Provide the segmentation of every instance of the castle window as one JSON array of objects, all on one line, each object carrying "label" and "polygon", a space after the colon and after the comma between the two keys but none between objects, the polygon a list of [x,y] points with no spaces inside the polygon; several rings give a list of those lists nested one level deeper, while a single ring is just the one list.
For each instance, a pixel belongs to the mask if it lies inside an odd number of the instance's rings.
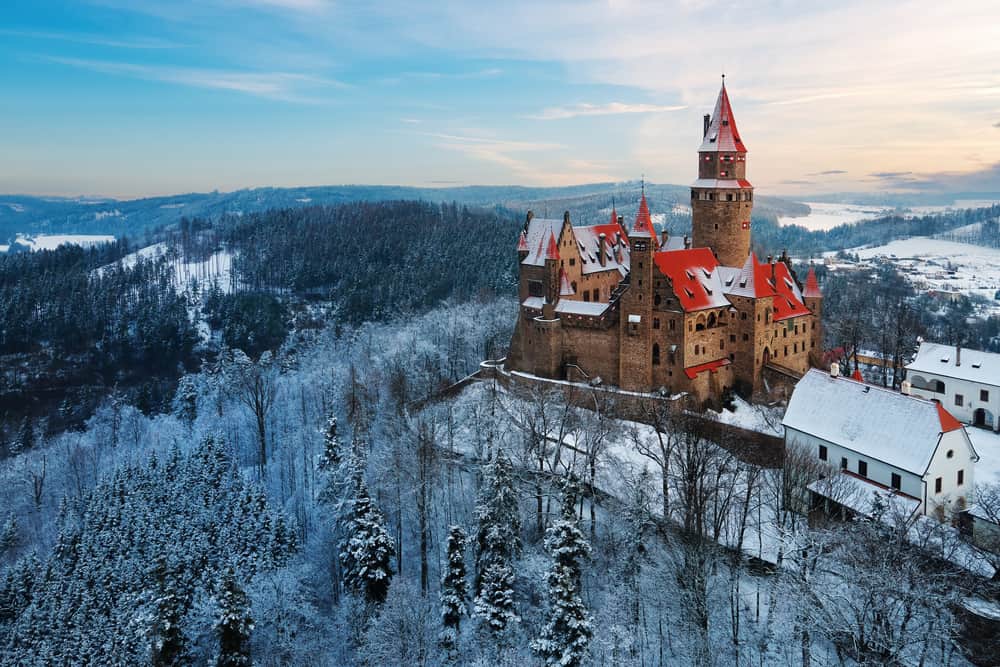
[{"label": "castle window", "polygon": [[784,356],[788,357],[788,348],[786,344],[784,347]]},{"label": "castle window", "polygon": [[727,201],[734,201],[734,196],[732,193],[728,193],[730,194],[727,194]]},{"label": "castle window", "polygon": [[595,288],[593,291],[593,301],[597,302],[598,301],[600,300],[599,292],[599,288]]},{"label": "castle window", "polygon": [[731,334],[730,337],[730,341],[731,343],[735,343],[736,342],[736,338],[735,334]]},{"label": "castle window", "polygon": [[575,266],[575,258],[570,258],[569,261],[569,265],[571,266]]},{"label": "castle window", "polygon": [[711,201],[714,201],[714,193],[711,193],[711,191],[708,195],[708,199]]},{"label": "castle window", "polygon": [[583,293],[583,301],[586,302],[590,302],[590,292],[585,290]]},{"label": "castle window", "polygon": [[529,296],[534,297],[540,297],[544,295],[543,285],[541,281],[533,280],[528,281],[528,288]]},{"label": "castle window", "polygon": [[749,336],[747,333],[743,333],[742,336],[742,340],[745,342],[749,340]]},{"label": "castle window", "polygon": [[719,344],[720,350],[724,350],[725,348],[725,343],[724,339],[720,339]]},{"label": "castle window", "polygon": [[668,361],[670,365],[675,365],[676,361],[676,357],[675,352],[671,351],[668,355]]},{"label": "castle window", "polygon": [[674,329],[675,331],[675,321],[671,319],[670,321],[669,319],[669,330],[673,331]]},{"label": "castle window", "polygon": [[741,313],[741,320],[747,320],[747,314],[748,313],[745,312]]},{"label": "castle window", "polygon": [[659,306],[661,302],[661,297],[659,294],[655,294],[654,297],[654,305]]},{"label": "castle window", "polygon": [[694,355],[698,355],[700,352],[700,347],[699,345],[695,345],[694,348]]},{"label": "castle window", "polygon": [[653,329],[660,329],[660,322],[659,318],[653,318]]},{"label": "castle window", "polygon": [[712,326],[713,328],[716,324],[716,317],[714,313],[711,313],[708,318],[708,322],[707,326],[711,328]]},{"label": "castle window", "polygon": [[654,343],[652,350],[652,365],[660,365],[660,348],[658,344]]},{"label": "castle window", "polygon": [[814,320],[811,324],[811,329],[814,330],[815,330],[816,324]]},{"label": "castle window", "polygon": [[576,281],[572,281],[571,284],[572,289],[575,294],[577,291],[577,283]]},{"label": "castle window", "polygon": [[797,343],[794,343],[793,346],[793,353],[797,353],[798,351],[798,347]]}]

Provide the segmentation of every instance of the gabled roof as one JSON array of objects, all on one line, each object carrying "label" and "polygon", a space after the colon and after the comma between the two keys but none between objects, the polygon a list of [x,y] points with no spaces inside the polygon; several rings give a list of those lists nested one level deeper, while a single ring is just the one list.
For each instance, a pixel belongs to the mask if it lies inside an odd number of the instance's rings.
[{"label": "gabled roof", "polygon": [[803,293],[803,297],[810,298],[821,298],[822,296],[814,268],[810,266],[807,276],[806,285]]},{"label": "gabled roof", "polygon": [[529,253],[521,263],[526,265],[543,266],[550,238],[558,240],[563,224],[563,220],[538,218],[532,218],[528,225],[526,235],[526,243]]},{"label": "gabled roof", "polygon": [[654,254],[654,261],[658,269],[671,281],[674,292],[685,312],[689,312],[731,305],[723,293],[723,286],[719,277],[717,260],[709,248],[692,248],[683,250],[660,251]]},{"label": "gabled roof", "polygon": [[643,192],[641,199],[639,208],[635,222],[633,226],[632,235],[642,235],[646,234],[655,239],[657,235],[653,225],[647,201]]},{"label": "gabled roof", "polygon": [[[630,250],[627,237],[623,228],[617,222],[590,226],[573,227],[573,231],[581,257],[582,267],[582,273],[587,275],[604,271],[617,270],[623,278],[627,274],[630,266]],[[603,266],[600,262],[599,251],[600,245],[600,234],[605,234],[605,262]]]},{"label": "gabled roof", "polygon": [[[925,473],[937,447],[941,434],[963,428],[939,403],[876,386],[864,384],[849,378],[837,377],[812,368],[796,385],[782,423],[787,427],[847,448],[860,454],[921,476]],[[975,455],[970,443],[970,453]]]},{"label": "gabled roof", "polygon": [[754,253],[751,252],[741,269],[736,274],[728,270],[721,272],[725,294],[755,298],[773,297],[773,321],[779,321],[811,313],[803,302],[801,293],[787,265],[783,262],[779,261],[772,264],[758,262]]},{"label": "gabled roof", "polygon": [[1000,354],[987,352],[966,348],[961,349],[961,365],[956,367],[956,349],[952,346],[923,341],[920,345],[915,359],[905,367],[909,373],[926,373],[993,386],[1000,387]]},{"label": "gabled roof", "polygon": [[735,122],[727,91],[723,82],[710,123],[707,133],[698,152],[716,151],[721,152],[748,152],[742,141]]}]

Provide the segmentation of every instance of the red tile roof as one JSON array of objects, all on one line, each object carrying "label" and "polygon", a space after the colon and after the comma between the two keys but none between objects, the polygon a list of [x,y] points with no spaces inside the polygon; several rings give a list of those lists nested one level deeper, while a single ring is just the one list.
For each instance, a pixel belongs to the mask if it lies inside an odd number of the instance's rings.
[{"label": "red tile roof", "polygon": [[686,368],[683,370],[689,379],[695,379],[698,374],[705,371],[715,372],[720,368],[731,364],[730,360],[727,358],[724,358]]},{"label": "red tile roof", "polygon": [[735,122],[727,91],[723,82],[711,120],[708,131],[699,150],[701,152],[715,151],[720,152],[748,152],[742,141]]},{"label": "red tile roof", "polygon": [[723,287],[716,271],[718,263],[710,248],[703,247],[680,250],[661,251],[654,254],[654,262],[661,273],[670,279],[675,294],[684,310],[688,312],[730,305],[723,293]]},{"label": "red tile roof", "polygon": [[555,238],[554,233],[550,233],[550,236],[546,250],[545,259],[548,260],[558,260],[560,257],[557,243]]},{"label": "red tile roof", "polygon": [[939,419],[941,426],[942,432],[949,432],[960,429],[964,426],[938,402],[936,404]]},{"label": "red tile roof", "polygon": [[810,266],[807,276],[806,285],[802,296],[809,298],[822,297],[818,282],[814,268]]},{"label": "red tile roof", "polygon": [[650,213],[647,201],[643,192],[641,199],[639,208],[633,228],[633,232],[645,232],[655,239],[656,232],[652,222]]}]

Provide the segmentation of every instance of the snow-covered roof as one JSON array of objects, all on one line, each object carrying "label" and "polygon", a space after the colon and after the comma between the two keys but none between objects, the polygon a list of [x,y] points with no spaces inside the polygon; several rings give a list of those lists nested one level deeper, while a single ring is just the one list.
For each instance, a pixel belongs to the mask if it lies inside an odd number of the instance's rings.
[{"label": "snow-covered roof", "polygon": [[731,305],[723,292],[723,285],[717,271],[718,263],[710,248],[692,248],[684,250],[661,251],[654,254],[654,261],[661,272],[670,279],[674,293],[684,310],[688,312]]},{"label": "snow-covered roof", "polygon": [[522,302],[522,306],[534,309],[541,310],[545,303],[545,299],[542,297],[528,297]]},{"label": "snow-covered roof", "polygon": [[521,264],[536,266],[544,266],[546,254],[549,250],[550,241],[554,239],[558,243],[563,221],[555,219],[532,218],[528,224],[526,235],[526,242],[528,250],[528,254]]},{"label": "snow-covered roof", "polygon": [[779,321],[811,313],[804,304],[802,294],[787,265],[780,261],[771,264],[758,262],[754,253],[751,253],[742,267],[738,270],[728,267],[719,274],[726,294],[756,298],[773,297],[773,321]]},{"label": "snow-covered roof", "polygon": [[747,179],[704,179],[700,178],[695,180],[692,186],[702,188],[734,189],[753,188],[752,184]]},{"label": "snow-covered roof", "polygon": [[942,433],[964,428],[938,403],[842,377],[834,377],[823,371],[812,369],[796,385],[782,423],[786,427],[808,434],[901,469],[922,476],[930,463]]},{"label": "snow-covered roof", "polygon": [[1000,386],[1000,354],[965,348],[961,349],[960,359],[961,365],[956,367],[956,347],[925,341],[920,344],[916,357],[906,368],[909,373],[928,373],[993,386]]},{"label": "snow-covered roof", "polygon": [[555,309],[557,313],[563,314],[593,316],[600,316],[606,311],[610,304],[599,302],[587,302],[569,299],[561,299]]},{"label": "snow-covered roof", "polygon": [[805,289],[802,294],[802,296],[810,298],[821,298],[822,295],[814,268],[810,265],[807,276]]},{"label": "snow-covered roof", "polygon": [[736,125],[726,88],[723,82],[711,120],[699,151],[704,152],[710,151],[727,152],[748,152],[742,141]]},{"label": "snow-covered roof", "polygon": [[664,244],[660,246],[659,250],[663,251],[674,250],[681,250],[685,249],[685,241],[684,237],[678,236],[669,236]]},{"label": "snow-covered roof", "polygon": [[[616,270],[624,277],[628,272],[630,264],[630,253],[627,238],[624,231],[616,221],[614,224],[573,227],[573,233],[576,239],[583,264],[582,271],[585,275],[603,271]],[[605,234],[605,264],[601,265],[599,256],[600,234]]]},{"label": "snow-covered roof", "polygon": [[815,481],[807,485],[807,489],[830,498],[839,504],[865,516],[872,516],[876,495],[884,502],[885,512],[882,519],[890,522],[894,519],[912,517],[919,507],[920,500],[858,476],[848,471],[842,471],[832,477]]}]

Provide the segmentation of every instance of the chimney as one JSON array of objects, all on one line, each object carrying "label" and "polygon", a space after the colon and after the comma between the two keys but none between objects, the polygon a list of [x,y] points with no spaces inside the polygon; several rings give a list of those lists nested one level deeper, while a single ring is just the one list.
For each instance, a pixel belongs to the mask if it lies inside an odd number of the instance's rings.
[{"label": "chimney", "polygon": [[618,224],[624,228],[624,216],[622,215],[618,215],[617,220]]},{"label": "chimney", "polygon": [[962,366],[961,365],[961,348],[960,343],[956,345],[956,367]]},{"label": "chimney", "polygon": [[524,233],[527,231],[531,221],[533,219],[534,215],[533,211],[529,210],[526,216],[526,220],[523,229]]},{"label": "chimney", "polygon": [[904,380],[901,384],[901,393],[905,395],[911,395],[911,390],[912,384],[908,381]]},{"label": "chimney", "polygon": [[599,233],[599,261],[602,267],[606,265],[606,233]]},{"label": "chimney", "polygon": [[833,362],[830,367],[830,375],[835,378],[839,376],[840,370],[840,366],[838,362]]},{"label": "chimney", "polygon": [[687,236],[685,234],[684,241],[684,248],[686,249],[690,249],[691,245],[691,239]]},{"label": "chimney", "polygon": [[710,126],[710,122],[711,118],[709,114],[705,114],[703,117],[703,139],[706,137]]}]

